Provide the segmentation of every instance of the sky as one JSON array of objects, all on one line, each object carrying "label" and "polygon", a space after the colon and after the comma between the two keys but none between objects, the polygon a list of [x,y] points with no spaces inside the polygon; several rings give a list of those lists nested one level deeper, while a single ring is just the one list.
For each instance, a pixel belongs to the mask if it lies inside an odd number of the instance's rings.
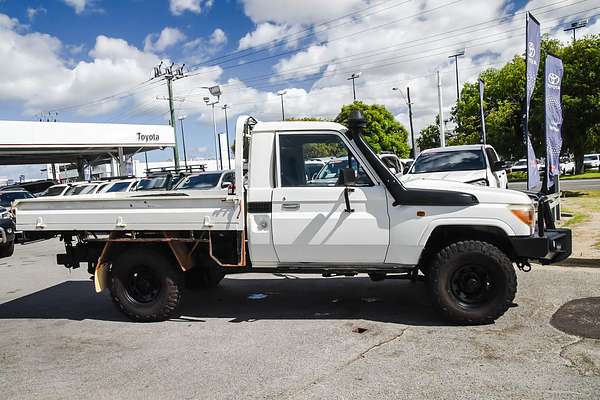
[{"label": "sky", "polygon": [[[277,92],[284,91],[285,117],[309,117],[334,118],[343,104],[352,103],[352,84],[347,78],[353,73],[362,73],[356,82],[357,100],[385,105],[401,123],[408,127],[408,113],[404,91],[410,86],[416,132],[433,122],[438,109],[436,70],[441,72],[445,115],[456,102],[455,64],[448,56],[463,48],[466,56],[459,58],[459,83],[476,80],[481,70],[502,65],[524,50],[525,11],[531,11],[542,24],[542,32],[565,42],[572,39],[562,30],[574,20],[589,18],[589,24],[578,35],[600,33],[600,0],[166,0],[0,0],[0,120],[38,120],[41,113],[52,112],[58,121],[163,124],[169,123],[167,89],[164,80],[152,79],[152,69],[160,63],[182,65],[185,77],[173,83],[177,117],[184,116],[188,158],[205,158],[215,153],[211,110],[202,99],[210,94],[203,87],[220,85],[223,93],[215,111],[218,131],[225,131],[222,105],[228,104],[229,127],[234,127],[237,116],[248,114],[265,121],[281,119],[281,99]],[[0,175],[15,179],[23,173],[29,179],[40,178],[40,166],[0,166]],[[149,152],[150,160],[166,160],[173,156],[171,151]]]}]

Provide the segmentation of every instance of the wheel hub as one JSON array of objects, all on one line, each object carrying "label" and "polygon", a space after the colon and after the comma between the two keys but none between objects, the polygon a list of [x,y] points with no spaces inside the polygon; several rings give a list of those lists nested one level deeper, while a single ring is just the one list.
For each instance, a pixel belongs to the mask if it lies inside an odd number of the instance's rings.
[{"label": "wheel hub", "polygon": [[486,302],[490,299],[494,287],[491,275],[487,271],[485,267],[478,265],[464,265],[457,269],[452,276],[451,281],[451,292],[464,306],[476,306]]},{"label": "wheel hub", "polygon": [[130,296],[136,301],[140,303],[149,303],[155,300],[158,296],[160,292],[160,283],[156,275],[150,268],[144,267],[140,267],[132,271],[128,280],[127,291]]}]

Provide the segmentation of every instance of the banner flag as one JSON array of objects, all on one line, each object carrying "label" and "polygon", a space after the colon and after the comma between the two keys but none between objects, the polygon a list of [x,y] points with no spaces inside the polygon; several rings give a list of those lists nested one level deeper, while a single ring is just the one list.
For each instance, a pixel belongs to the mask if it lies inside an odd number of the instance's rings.
[{"label": "banner flag", "polygon": [[545,126],[546,146],[547,168],[546,177],[547,188],[552,187],[556,182],[556,177],[560,175],[560,154],[562,146],[562,139],[561,130],[563,119],[561,101],[561,84],[564,70],[562,60],[556,56],[547,55],[545,65]]},{"label": "banner flag", "polygon": [[484,105],[484,81],[481,79],[479,79],[479,85],[480,107],[480,112],[482,131],[482,136],[481,140],[483,144],[486,144],[486,128],[485,124]]},{"label": "banner flag", "polygon": [[524,129],[524,138],[527,148],[528,172],[528,190],[533,190],[541,185],[537,163],[529,135],[528,126],[530,103],[531,98],[535,87],[536,79],[539,67],[541,40],[541,31],[539,22],[529,13],[527,13],[526,26],[526,92],[525,113],[523,125]]}]

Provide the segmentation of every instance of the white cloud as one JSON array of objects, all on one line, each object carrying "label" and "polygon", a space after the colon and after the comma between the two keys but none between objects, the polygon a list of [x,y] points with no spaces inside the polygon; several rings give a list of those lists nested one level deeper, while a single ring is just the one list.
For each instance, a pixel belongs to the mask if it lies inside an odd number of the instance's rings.
[{"label": "white cloud", "polygon": [[[288,38],[293,40],[287,40],[289,48],[295,46],[298,42],[293,38],[293,32],[297,32],[298,28],[284,25],[275,24],[268,22],[258,24],[255,30],[244,35],[239,41],[239,50],[242,50],[253,47],[257,47],[282,40],[286,40],[286,35]],[[292,36],[287,36],[291,34]]]},{"label": "white cloud", "polygon": [[218,28],[216,28],[211,35],[209,41],[210,44],[214,46],[218,46],[226,44],[227,40],[227,37],[225,33],[222,29]]},{"label": "white cloud", "polygon": [[[181,15],[187,11],[197,14],[200,14],[202,10],[201,4],[201,0],[170,0],[170,10],[173,15]],[[211,1],[209,6],[212,5],[212,1]]]},{"label": "white cloud", "polygon": [[86,8],[86,6],[88,6],[90,2],[87,0],[63,0],[66,4],[70,6],[75,10],[76,14],[81,14]]},{"label": "white cloud", "polygon": [[29,7],[26,9],[26,13],[29,21],[30,23],[33,22],[36,17],[37,16],[41,14],[46,14],[47,10],[43,7],[41,6],[36,8]]},{"label": "white cloud", "polygon": [[357,9],[363,8],[369,2],[361,0],[304,0],[300,1],[294,0],[242,0],[245,12],[255,23],[270,21],[282,24],[311,24],[324,21],[344,15]]},{"label": "white cloud", "polygon": [[150,34],[146,36],[144,43],[144,51],[151,51],[162,52],[168,48],[172,46],[185,40],[186,39],[186,35],[178,29],[170,27],[167,27],[162,30],[160,34]]}]

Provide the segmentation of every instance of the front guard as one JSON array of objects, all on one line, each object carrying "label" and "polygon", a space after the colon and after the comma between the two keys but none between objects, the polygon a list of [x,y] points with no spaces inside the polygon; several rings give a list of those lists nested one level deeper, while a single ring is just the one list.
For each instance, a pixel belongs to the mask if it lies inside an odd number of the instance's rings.
[{"label": "front guard", "polygon": [[537,202],[537,221],[535,234],[531,236],[517,237],[510,238],[517,259],[536,260],[545,265],[556,263],[565,260],[571,255],[572,249],[572,234],[570,229],[556,228],[552,211],[550,207],[551,198],[541,194],[527,193],[531,198]]}]

